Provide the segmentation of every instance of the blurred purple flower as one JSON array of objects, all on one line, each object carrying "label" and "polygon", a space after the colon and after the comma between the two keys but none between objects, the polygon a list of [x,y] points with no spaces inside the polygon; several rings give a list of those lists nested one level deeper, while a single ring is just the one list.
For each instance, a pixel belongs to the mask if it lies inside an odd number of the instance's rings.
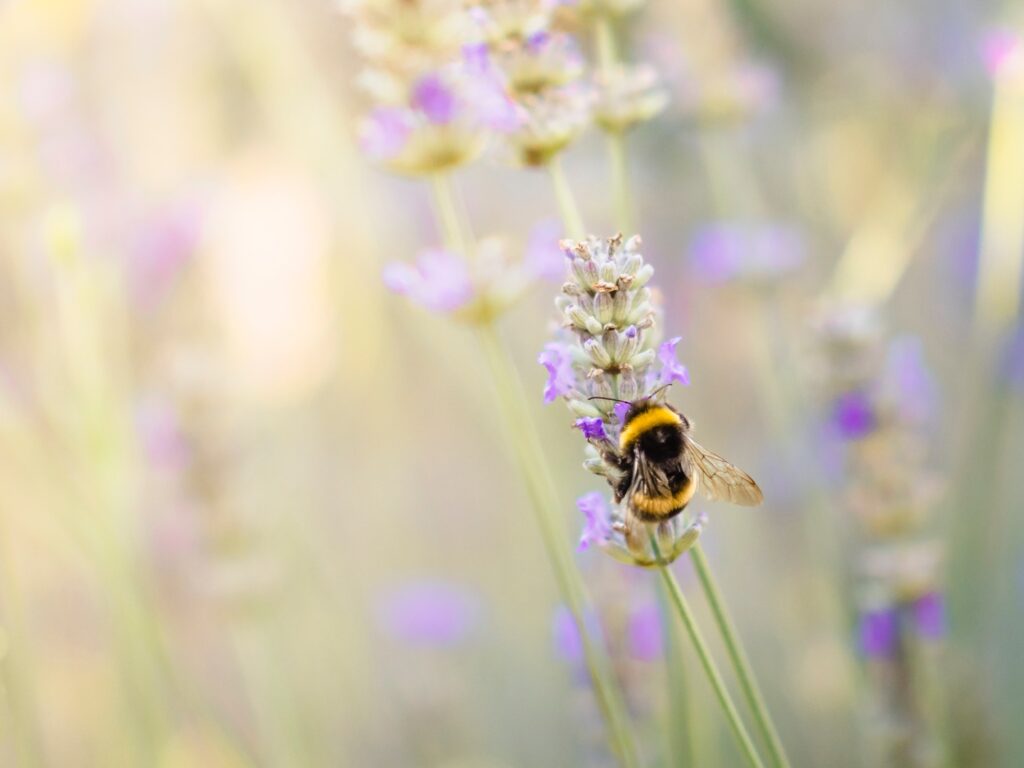
[{"label": "blurred purple flower", "polygon": [[662,643],[663,639],[661,621],[657,605],[653,603],[647,603],[632,612],[628,620],[627,634],[629,651],[634,658],[644,661],[653,661],[660,657],[662,650]]},{"label": "blurred purple flower", "polygon": [[831,420],[832,425],[843,439],[858,439],[864,437],[874,429],[877,422],[873,406],[868,395],[859,389],[843,394],[837,398],[833,405]]},{"label": "blurred purple flower", "polygon": [[599,492],[591,492],[580,497],[577,501],[577,507],[584,515],[586,519],[579,543],[578,550],[583,551],[593,544],[602,544],[607,541],[611,533],[610,514],[606,500],[603,494]]},{"label": "blurred purple flower", "polygon": [[198,208],[191,205],[177,205],[156,213],[147,219],[137,233],[133,244],[130,271],[134,298],[141,306],[151,306],[163,299],[185,267],[194,256],[199,245],[201,225]]},{"label": "blurred purple flower", "polygon": [[380,625],[391,637],[409,645],[435,647],[448,647],[456,645],[465,640],[480,621],[480,603],[478,597],[466,588],[457,585],[440,582],[422,582],[408,584],[394,589],[382,596],[377,605],[377,617]]},{"label": "blurred purple flower", "polygon": [[681,337],[674,337],[664,342],[660,345],[657,353],[661,366],[649,388],[678,382],[685,386],[690,384],[689,374],[685,366],[676,359],[676,348],[681,341]]},{"label": "blurred purple flower", "polygon": [[567,395],[573,391],[575,384],[575,378],[568,348],[563,343],[551,342],[546,344],[537,361],[546,368],[549,377],[544,390],[544,403],[550,403],[559,397]]},{"label": "blurred purple flower", "polygon": [[576,624],[572,614],[566,606],[558,606],[552,618],[552,636],[556,652],[564,660],[573,663],[580,663],[583,659],[583,644]]},{"label": "blurred purple flower", "polygon": [[690,258],[698,277],[710,282],[720,283],[735,279],[762,279],[774,277],[794,269],[804,260],[803,238],[795,228],[780,224],[747,224],[719,222],[700,228],[691,241]]},{"label": "blurred purple flower", "polygon": [[1001,356],[1000,367],[1001,374],[1009,386],[1017,390],[1024,390],[1024,324],[1020,324],[1015,330]]},{"label": "blurred purple flower", "polygon": [[898,638],[898,615],[894,608],[872,610],[864,612],[861,617],[859,631],[861,651],[869,658],[877,659],[890,657],[895,651]]},{"label": "blurred purple flower", "polygon": [[156,396],[148,396],[139,402],[135,410],[135,423],[137,432],[145,457],[155,468],[171,472],[181,470],[188,462],[191,454],[188,442],[182,429],[178,414],[171,402]]},{"label": "blurred purple flower", "polygon": [[428,74],[419,79],[413,87],[410,99],[411,106],[422,113],[433,124],[448,124],[456,117],[457,103],[456,96],[451,87],[437,74]]},{"label": "blurred purple flower", "polygon": [[944,596],[940,593],[932,591],[926,594],[915,601],[912,606],[913,619],[918,635],[927,640],[938,640],[945,636],[946,630],[946,617]]},{"label": "blurred purple flower", "polygon": [[585,439],[589,440],[593,439],[598,440],[603,440],[608,438],[604,428],[603,420],[599,418],[581,418],[576,420],[575,424],[582,432]]},{"label": "blurred purple flower", "polygon": [[882,395],[892,402],[900,418],[907,423],[920,424],[925,423],[935,412],[938,400],[935,382],[924,360],[923,346],[918,338],[910,336],[904,336],[893,340],[889,346],[886,364],[882,382]]},{"label": "blurred purple flower", "polygon": [[474,291],[468,268],[464,260],[457,255],[445,250],[432,249],[422,252],[418,257],[415,264],[395,263],[386,266],[383,273],[383,281],[389,289],[408,298],[426,308],[438,312],[450,312],[461,308],[473,298]]},{"label": "blurred purple flower", "polygon": [[618,402],[613,407],[613,411],[620,425],[624,425],[626,416],[631,407],[629,403],[623,402]]},{"label": "blurred purple flower", "polygon": [[562,233],[562,226],[557,220],[549,219],[540,222],[531,229],[524,258],[524,266],[531,276],[541,279],[557,282],[564,281],[566,274],[566,256],[558,244]]},{"label": "blurred purple flower", "polygon": [[980,51],[983,63],[990,76],[998,75],[1007,65],[1021,64],[1022,46],[1020,36],[1006,28],[994,28],[986,33],[981,42]]},{"label": "blurred purple flower", "polygon": [[414,120],[411,114],[405,109],[390,107],[380,107],[373,110],[362,122],[359,132],[359,143],[363,152],[373,160],[388,160],[399,154],[409,139],[414,129]]}]

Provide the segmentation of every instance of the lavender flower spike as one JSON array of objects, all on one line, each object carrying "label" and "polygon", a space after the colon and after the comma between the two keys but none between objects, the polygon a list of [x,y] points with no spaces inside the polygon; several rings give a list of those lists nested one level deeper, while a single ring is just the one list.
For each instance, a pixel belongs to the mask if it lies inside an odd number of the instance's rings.
[{"label": "lavender flower spike", "polygon": [[[673,383],[689,384],[688,372],[675,356],[680,337],[661,343],[657,326],[658,310],[654,294],[646,287],[654,272],[640,253],[641,239],[618,236],[606,240],[562,241],[561,246],[567,257],[568,278],[556,303],[564,324],[557,341],[548,344],[540,360],[550,372],[544,401],[564,398],[588,444],[585,468],[614,482],[621,471],[607,457],[614,452],[628,405],[596,397],[631,401],[650,396],[658,387]],[[659,559],[649,541],[626,540],[624,509],[613,507],[599,518],[597,510],[606,508],[600,495],[591,494],[580,500],[579,506],[588,519],[581,541],[586,546],[593,544],[623,562],[649,567],[675,559],[695,542],[704,524],[704,517],[686,518],[685,513],[650,527],[657,539]]]}]

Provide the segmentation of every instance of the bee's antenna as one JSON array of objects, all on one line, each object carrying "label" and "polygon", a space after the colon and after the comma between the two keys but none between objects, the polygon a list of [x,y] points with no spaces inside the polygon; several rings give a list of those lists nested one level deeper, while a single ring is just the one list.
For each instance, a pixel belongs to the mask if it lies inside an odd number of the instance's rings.
[{"label": "bee's antenna", "polygon": [[648,396],[647,396],[646,400],[651,400],[666,389],[671,386],[672,382],[668,382],[670,383],[665,384],[657,389]]},{"label": "bee's antenna", "polygon": [[620,403],[630,404],[630,401],[615,398],[598,396],[593,396],[588,398],[588,400],[605,400]]}]

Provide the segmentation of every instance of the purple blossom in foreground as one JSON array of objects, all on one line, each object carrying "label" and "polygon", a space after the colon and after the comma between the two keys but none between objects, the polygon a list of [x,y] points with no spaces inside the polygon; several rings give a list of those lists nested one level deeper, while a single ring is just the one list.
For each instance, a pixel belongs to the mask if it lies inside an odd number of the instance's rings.
[{"label": "purple blossom in foreground", "polygon": [[579,428],[587,440],[606,440],[607,438],[602,419],[598,417],[592,418],[581,418],[576,420],[575,426]]},{"label": "purple blossom in foreground", "polygon": [[381,626],[390,636],[409,645],[435,647],[451,647],[464,641],[479,622],[480,606],[477,597],[467,589],[453,584],[424,582],[402,586],[383,596],[378,605],[378,619]]},{"label": "purple blossom in foreground", "polygon": [[653,661],[661,657],[663,637],[661,619],[656,603],[647,603],[632,612],[629,617],[627,631],[628,645],[630,653],[633,657],[642,661]]},{"label": "purple blossom in foreground", "polygon": [[945,636],[946,630],[946,621],[945,602],[943,596],[940,592],[929,592],[915,601],[912,606],[912,613],[915,627],[919,636],[927,640],[938,640]]},{"label": "purple blossom in foreground", "polygon": [[546,368],[549,377],[544,390],[544,403],[551,403],[559,397],[569,395],[574,389],[575,381],[570,354],[565,345],[556,342],[552,342],[545,345],[544,349],[538,357],[538,362]]},{"label": "purple blossom in foreground", "polygon": [[452,312],[464,306],[472,300],[474,291],[468,267],[464,259],[446,250],[434,249],[421,252],[415,264],[395,263],[386,266],[383,275],[383,279],[388,288],[396,293],[406,296],[427,309],[439,312]]},{"label": "purple blossom in foreground", "polygon": [[577,508],[585,515],[585,524],[578,547],[581,551],[586,549],[593,544],[601,545],[606,542],[611,534],[610,514],[605,496],[598,492],[591,492],[580,497],[577,501]]},{"label": "purple blossom in foreground", "polygon": [[864,612],[861,617],[859,630],[860,646],[862,652],[869,658],[877,659],[891,657],[895,651],[898,640],[898,614],[894,608],[871,610]]},{"label": "purple blossom in foreground", "polygon": [[854,390],[838,397],[833,405],[831,419],[832,424],[840,436],[845,439],[859,439],[870,433],[878,425],[873,405],[870,398],[864,391]]}]

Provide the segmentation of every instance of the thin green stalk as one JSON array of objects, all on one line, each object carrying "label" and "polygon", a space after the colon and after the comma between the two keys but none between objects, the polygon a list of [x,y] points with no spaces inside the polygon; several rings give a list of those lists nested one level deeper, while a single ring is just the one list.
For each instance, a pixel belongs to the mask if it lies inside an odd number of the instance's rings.
[{"label": "thin green stalk", "polygon": [[607,138],[609,150],[615,210],[616,225],[619,231],[628,236],[635,233],[632,212],[632,205],[628,174],[628,168],[625,144],[625,137],[622,133],[610,132]]},{"label": "thin green stalk", "polygon": [[556,155],[547,164],[554,188],[556,198],[561,214],[564,226],[569,237],[579,240],[585,237],[586,231],[573,194],[562,167],[560,157]]},{"label": "thin green stalk", "polygon": [[[610,747],[625,768],[636,768],[639,764],[636,746],[626,712],[626,708],[613,675],[611,663],[604,648],[592,638],[585,616],[592,613],[583,580],[572,561],[557,511],[560,507],[557,488],[543,457],[543,447],[529,411],[528,402],[520,377],[506,345],[502,341],[492,322],[479,324],[478,334],[498,400],[502,426],[524,478],[532,509],[559,588],[573,618],[583,645],[584,656],[597,702],[608,727]],[[439,216],[448,243],[466,243],[468,238],[457,214],[458,209],[450,181],[447,177],[437,177],[433,188],[439,213],[448,210],[456,212],[454,217]],[[573,236],[582,236],[582,225],[578,235],[569,229]]]},{"label": "thin green stalk", "polygon": [[[765,768],[743,723],[707,646],[698,628],[694,617],[672,571],[666,566],[660,566],[659,570],[673,602],[696,650],[702,666],[748,763],[755,768]],[[652,536],[651,542],[656,557],[661,558],[656,541]]]},{"label": "thin green stalk", "polygon": [[691,550],[691,558],[720,632],[748,705],[753,712],[761,735],[768,746],[772,764],[778,768],[789,768],[789,762],[783,746],[751,667],[748,657],[740,641],[734,624],[726,608],[701,546],[698,542]]}]

